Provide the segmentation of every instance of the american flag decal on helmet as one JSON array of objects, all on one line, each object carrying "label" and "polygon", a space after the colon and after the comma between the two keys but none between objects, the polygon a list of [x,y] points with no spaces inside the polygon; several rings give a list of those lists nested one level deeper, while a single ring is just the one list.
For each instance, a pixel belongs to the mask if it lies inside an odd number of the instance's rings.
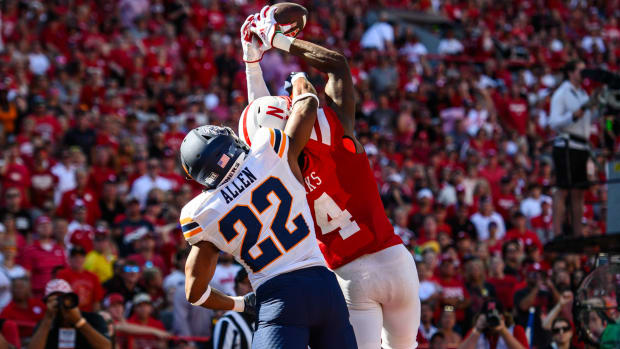
[{"label": "american flag decal on helmet", "polygon": [[217,163],[217,165],[223,168],[225,168],[230,159],[230,157],[225,154],[223,154]]}]

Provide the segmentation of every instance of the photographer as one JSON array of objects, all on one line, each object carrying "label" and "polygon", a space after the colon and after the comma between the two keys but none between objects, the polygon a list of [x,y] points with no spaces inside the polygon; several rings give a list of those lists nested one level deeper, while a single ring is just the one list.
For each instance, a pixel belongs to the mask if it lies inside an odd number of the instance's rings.
[{"label": "photographer", "polygon": [[66,281],[59,279],[53,279],[46,284],[45,291],[46,314],[38,324],[27,349],[56,348],[86,348],[107,349],[112,347],[110,340],[106,337],[107,333],[106,323],[100,315],[93,313],[81,313],[78,307],[79,300]]},{"label": "photographer", "polygon": [[528,348],[527,340],[524,328],[519,325],[506,326],[506,320],[502,312],[503,308],[500,303],[494,300],[485,301],[482,312],[477,315],[475,319],[475,325],[463,342],[458,347],[458,349],[524,349]]},{"label": "photographer", "polygon": [[555,193],[553,202],[554,224],[554,235],[561,235],[567,209],[564,203],[569,202],[569,211],[570,222],[575,236],[581,236],[582,230],[581,226],[582,222],[585,189],[588,189],[587,164],[589,153],[589,143],[591,123],[593,115],[588,109],[589,96],[581,87],[583,79],[581,73],[586,65],[580,61],[569,61],[565,67],[565,73],[566,79],[554,93],[551,100],[550,113],[550,126],[558,135],[554,142],[553,153],[553,159],[555,168],[557,189]]}]

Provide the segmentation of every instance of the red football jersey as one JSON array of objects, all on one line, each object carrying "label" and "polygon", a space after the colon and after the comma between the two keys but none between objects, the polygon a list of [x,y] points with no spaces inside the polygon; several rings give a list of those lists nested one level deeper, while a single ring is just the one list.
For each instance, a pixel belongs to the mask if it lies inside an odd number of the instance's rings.
[{"label": "red football jersey", "polygon": [[308,203],[314,219],[316,233],[319,245],[330,268],[335,269],[350,262],[363,255],[373,253],[401,243],[386,215],[366,153],[355,154],[346,149],[343,143],[344,131],[335,113],[331,109],[323,108],[318,111],[317,120],[312,131],[311,137],[303,152],[303,174]]}]

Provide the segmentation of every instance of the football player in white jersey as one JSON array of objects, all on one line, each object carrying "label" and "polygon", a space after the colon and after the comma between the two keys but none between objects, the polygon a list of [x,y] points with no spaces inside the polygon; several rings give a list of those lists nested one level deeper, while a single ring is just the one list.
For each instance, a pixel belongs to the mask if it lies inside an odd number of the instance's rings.
[{"label": "football player in white jersey", "polygon": [[344,298],[335,276],[326,266],[316,241],[313,222],[307,202],[297,158],[308,140],[316,117],[318,102],[314,88],[305,78],[301,77],[293,82],[293,96],[291,117],[284,131],[264,127],[257,132],[251,148],[244,144],[229,127],[203,126],[190,131],[183,141],[180,149],[182,166],[189,176],[207,188],[182,208],[180,220],[184,237],[192,246],[185,269],[187,300],[194,305],[219,310],[247,311],[252,305],[251,296],[231,297],[210,288],[209,284],[214,272],[220,250],[231,254],[247,269],[256,297],[256,310],[258,317],[258,327],[253,340],[252,348],[268,348],[305,349],[309,345],[313,348],[357,348]]}]

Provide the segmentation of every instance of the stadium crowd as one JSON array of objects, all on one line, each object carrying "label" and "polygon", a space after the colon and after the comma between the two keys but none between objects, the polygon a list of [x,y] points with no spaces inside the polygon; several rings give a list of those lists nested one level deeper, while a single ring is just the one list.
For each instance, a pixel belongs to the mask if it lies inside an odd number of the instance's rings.
[{"label": "stadium crowd", "polygon": [[[0,252],[0,314],[3,338],[18,347],[27,342],[48,310],[43,298],[53,292],[49,280],[63,279],[79,297],[79,308],[84,314],[98,312],[108,326],[94,326],[124,348],[165,347],[172,336],[209,337],[218,314],[189,306],[185,300],[183,267],[187,249],[178,222],[180,208],[202,189],[185,179],[178,160],[178,148],[187,130],[210,122],[235,128],[246,103],[246,86],[238,30],[248,14],[260,10],[264,1],[228,0],[69,0],[37,1],[7,0],[2,2],[0,56]],[[562,81],[561,67],[572,58],[617,71],[620,54],[619,1],[520,0],[516,1],[460,0],[317,0],[300,2],[309,9],[308,22],[300,37],[346,53],[357,90],[357,131],[374,170],[385,208],[396,230],[415,257],[421,284],[422,314],[419,343],[436,348],[512,348],[502,334],[485,332],[477,343],[466,339],[481,332],[479,317],[491,304],[502,311],[502,323],[524,347],[546,348],[553,340],[558,348],[580,347],[570,310],[574,291],[593,261],[583,255],[548,253],[542,247],[552,236],[552,195],[554,180],[550,151],[549,103],[552,92]],[[324,77],[290,57],[271,50],[262,60],[264,75],[272,92],[277,94],[290,71],[306,70],[319,90],[324,85]],[[437,54],[431,54],[411,26],[393,15],[408,10],[443,16],[452,24],[429,27],[440,39]],[[605,234],[606,187],[595,182],[585,196],[584,235]],[[234,295],[239,265],[223,254],[214,279],[215,287]],[[615,136],[596,122],[591,142],[600,149],[597,161],[603,165],[615,149]],[[604,179],[604,170],[592,164],[589,171],[592,181]],[[175,341],[175,346],[205,347],[200,340]],[[587,91],[595,86],[586,80]]]}]

